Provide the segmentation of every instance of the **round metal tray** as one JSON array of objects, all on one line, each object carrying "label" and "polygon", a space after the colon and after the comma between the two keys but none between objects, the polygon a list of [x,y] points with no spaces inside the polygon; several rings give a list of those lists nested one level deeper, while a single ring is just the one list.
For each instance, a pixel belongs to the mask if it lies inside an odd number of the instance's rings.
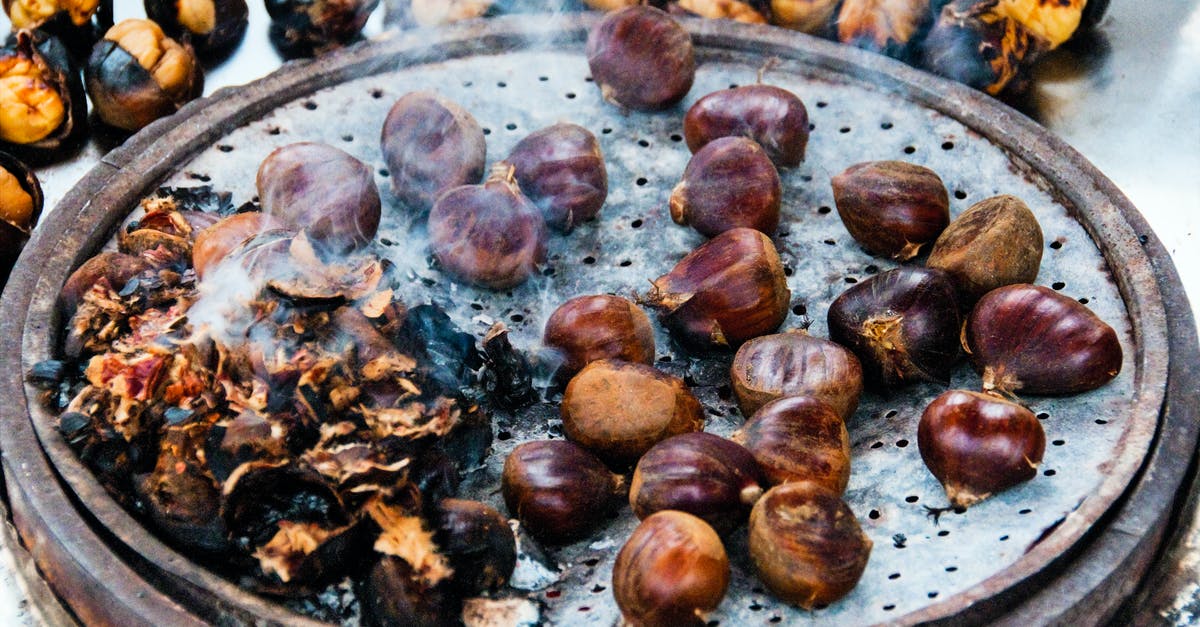
[{"label": "round metal tray", "polygon": [[[147,129],[105,158],[61,203],[28,246],[4,300],[0,342],[22,353],[22,369],[56,354],[59,327],[52,303],[70,270],[99,250],[139,199],[157,186],[212,184],[242,202],[254,196],[253,171],[275,146],[302,140],[328,141],[375,165],[382,190],[389,184],[378,146],[379,129],[391,102],[408,91],[433,88],[469,109],[488,131],[489,162],[502,158],[525,133],[564,119],[596,132],[609,166],[610,196],[600,220],[553,238],[543,276],[508,293],[486,292],[454,284],[427,263],[419,224],[411,224],[385,190],[385,221],[378,250],[407,272],[406,302],[437,301],[464,328],[480,336],[497,319],[509,324],[518,347],[535,349],[543,322],[556,305],[576,294],[639,291],[702,241],[698,234],[671,223],[664,202],[690,156],[680,137],[682,111],[709,91],[754,81],[757,69],[771,56],[779,59],[764,81],[793,90],[806,102],[814,127],[805,164],[784,172],[784,221],[776,241],[788,269],[794,309],[785,328],[811,317],[813,333],[824,336],[827,304],[849,285],[895,264],[869,256],[852,241],[834,212],[828,178],[858,160],[904,159],[932,167],[952,193],[952,215],[995,193],[1022,196],[1041,221],[1047,246],[1038,282],[1080,299],[1116,328],[1126,352],[1123,373],[1107,387],[1075,398],[1025,398],[1042,420],[1050,445],[1038,478],[961,513],[929,519],[924,506],[945,506],[942,490],[922,464],[915,445],[916,422],[924,406],[945,388],[923,384],[886,396],[868,393],[849,425],[854,469],[846,498],[875,544],[864,578],[848,598],[810,613],[778,603],[752,578],[740,533],[728,540],[736,572],[727,598],[711,618],[723,624],[909,622],[992,618],[1030,598],[1043,617],[1057,611],[1101,617],[1129,591],[1097,604],[1093,597],[1115,584],[1102,572],[1130,561],[1140,577],[1171,507],[1183,468],[1146,494],[1139,471],[1185,465],[1191,450],[1163,447],[1172,424],[1167,373],[1180,352],[1194,363],[1194,346],[1173,344],[1168,328],[1178,328],[1177,277],[1133,207],[1082,158],[1021,115],[975,92],[869,54],[783,31],[715,21],[685,21],[697,44],[697,83],[679,108],[652,114],[622,112],[600,100],[581,50],[592,15],[549,18],[503,18],[442,31],[400,35],[312,62],[295,64],[244,88],[224,90]],[[16,524],[51,583],[80,616],[184,617],[209,621],[296,622],[298,616],[195,565],[146,531],[100,488],[55,431],[54,418],[15,377],[3,383],[15,402],[4,408],[3,451]],[[591,540],[550,552],[562,572],[530,592],[548,623],[611,624],[619,617],[608,588],[613,555],[637,522],[627,508]],[[725,435],[742,422],[728,392],[727,356],[692,357],[676,349],[659,328],[659,367],[685,377],[709,410],[708,430]],[[498,470],[505,454],[523,439],[558,435],[554,398],[523,412],[493,416],[499,437],[487,464],[468,478],[467,491],[498,506]],[[1036,591],[1086,568],[1086,582],[1049,601],[1037,601]],[[1095,563],[1076,559],[1115,534],[1122,550]],[[951,385],[977,389],[978,376],[960,364]],[[1120,500],[1150,498],[1130,523]],[[126,596],[116,610],[96,609],[95,598]]]}]

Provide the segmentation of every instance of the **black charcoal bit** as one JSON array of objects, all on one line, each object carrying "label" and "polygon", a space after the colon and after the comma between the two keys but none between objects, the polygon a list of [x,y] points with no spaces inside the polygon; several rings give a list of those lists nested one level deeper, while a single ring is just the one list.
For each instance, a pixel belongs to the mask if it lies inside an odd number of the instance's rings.
[{"label": "black charcoal bit", "polygon": [[525,355],[513,348],[508,339],[508,330],[503,323],[497,322],[489,330],[483,340],[485,367],[482,374],[482,381],[485,392],[492,401],[505,408],[514,409],[527,405],[536,399],[532,383],[532,369]]},{"label": "black charcoal bit", "polygon": [[62,361],[50,359],[37,362],[31,368],[27,376],[27,381],[36,386],[43,389],[55,389],[63,381],[65,373],[65,365]]},{"label": "black charcoal bit", "polygon": [[892,536],[893,543],[895,548],[906,548],[906,544],[907,540],[905,534],[899,533]]},{"label": "black charcoal bit", "polygon": [[434,304],[424,304],[410,309],[400,330],[391,340],[403,353],[417,357],[428,370],[430,378],[444,388],[467,393],[474,383],[475,374],[482,366],[482,361],[473,336],[460,330],[440,307]]},{"label": "black charcoal bit", "polygon": [[193,416],[194,412],[192,409],[176,407],[169,407],[164,413],[164,417],[167,423],[173,425],[179,424],[187,420]]}]

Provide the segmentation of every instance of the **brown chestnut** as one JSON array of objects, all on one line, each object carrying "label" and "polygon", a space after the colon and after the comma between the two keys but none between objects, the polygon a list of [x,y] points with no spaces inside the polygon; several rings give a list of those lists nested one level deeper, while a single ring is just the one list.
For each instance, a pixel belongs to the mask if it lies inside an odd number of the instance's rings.
[{"label": "brown chestnut", "polygon": [[837,343],[812,336],[801,330],[790,330],[785,332],[758,337],[743,344],[736,353],[730,368],[730,379],[743,416],[749,417],[766,403],[785,396],[811,396],[827,403],[845,420],[849,420],[857,408],[863,385],[862,366],[853,353]]},{"label": "brown chestnut", "polygon": [[22,30],[39,31],[60,40],[69,50],[72,58],[83,58],[97,39],[99,30],[112,25],[112,11],[111,0],[3,0],[2,5],[9,18],[14,31]]},{"label": "brown chestnut", "polygon": [[723,137],[711,141],[695,153],[687,165],[682,178],[672,191],[669,201],[670,216],[678,224],[691,226],[704,235],[711,237],[733,228],[742,227],[753,228],[771,236],[779,226],[782,186],[778,172],[764,151],[755,141],[742,137]]},{"label": "brown chestnut", "polygon": [[283,223],[270,215],[260,212],[246,212],[227,217],[197,234],[192,249],[192,262],[197,276],[202,279],[209,275],[219,264],[227,260],[233,252],[239,249],[243,243],[259,234],[284,228]]},{"label": "brown chestnut", "polygon": [[522,191],[541,210],[549,226],[569,233],[576,224],[595,218],[599,213],[607,196],[608,189],[606,168],[599,144],[591,132],[577,124],[559,123],[530,134],[520,141],[505,160],[514,167],[514,175]]},{"label": "brown chestnut", "polygon": [[645,303],[658,309],[663,322],[681,342],[694,349],[705,350],[735,348],[750,339],[776,330],[786,317],[790,298],[782,263],[773,243],[765,234],[750,228],[735,228],[720,234],[688,254],[668,273],[654,280],[652,289],[644,298]]},{"label": "brown chestnut", "polygon": [[627,468],[655,444],[669,437],[702,429],[704,417],[702,406],[681,379],[664,373],[648,365],[606,359],[592,362],[571,379],[565,390],[561,407],[564,432],[568,438],[591,451],[614,467]]},{"label": "brown chestnut", "polygon": [[994,289],[979,300],[968,318],[964,334],[964,345],[976,370],[982,374],[984,390],[1008,393],[1020,391],[1036,394],[1073,394],[1098,388],[1115,378],[1122,368],[1123,353],[1115,330],[1078,301],[1045,287],[1027,284],[1016,284]]},{"label": "brown chestnut", "polygon": [[731,438],[741,444],[753,455],[770,485],[795,481],[812,481],[840,495],[845,491],[850,475],[850,442],[845,424],[829,405],[815,398],[804,396],[792,396],[765,403]]},{"label": "brown chestnut", "polygon": [[501,480],[501,490],[509,513],[517,518],[529,533],[543,542],[562,543],[580,538],[605,519],[620,502],[619,497],[624,496],[624,478],[609,471],[602,461],[579,445],[565,440],[526,441],[513,449],[504,462]]},{"label": "brown chestnut", "polygon": [[516,538],[504,517],[494,508],[481,502],[446,497],[437,503],[433,517],[433,540],[453,571],[450,580],[452,587],[465,596],[474,596],[486,590],[493,590],[505,584],[513,572],[516,562]]},{"label": "brown chestnut", "polygon": [[972,306],[982,295],[995,288],[1016,283],[1032,283],[1037,277],[1042,256],[1043,236],[1037,220],[1026,204],[1014,196],[1002,195],[986,199],[973,205],[951,222],[934,243],[925,265],[949,272],[959,292],[962,306]]},{"label": "brown chestnut", "polygon": [[753,455],[737,443],[710,433],[694,432],[671,437],[655,445],[641,457],[637,464],[630,485],[629,501],[635,514],[641,519],[661,510],[675,510],[687,512],[703,519],[720,533],[727,533],[745,521],[752,505],[762,494],[762,475]]},{"label": "brown chestnut", "polygon": [[590,295],[572,298],[558,307],[546,322],[543,338],[545,346],[558,350],[563,360],[560,370],[566,374],[573,375],[589,363],[601,359],[615,359],[652,365],[655,354],[655,343],[653,331],[648,316],[637,305],[622,297],[611,295]]},{"label": "brown chestnut", "polygon": [[248,22],[249,10],[245,0],[143,0],[146,15],[161,26],[170,36],[178,38],[186,33],[192,44],[201,55],[221,55],[227,53],[240,42],[244,35]]},{"label": "brown chestnut", "polygon": [[0,289],[4,285],[19,255],[41,215],[43,204],[43,196],[40,184],[33,170],[20,161],[6,153],[0,152]]},{"label": "brown chestnut", "polygon": [[635,5],[607,13],[589,32],[586,45],[587,60],[593,77],[605,99],[619,106],[637,110],[661,110],[679,102],[691,88],[695,73],[695,62],[692,41],[688,32],[664,11],[645,5]]},{"label": "brown chestnut", "polygon": [[950,390],[937,397],[924,411],[918,426],[918,444],[922,458],[932,474],[941,482],[952,505],[956,507],[968,507],[996,493],[1035,477],[1045,449],[1045,435],[1039,420],[1028,408],[995,395],[962,390]]},{"label": "brown chestnut", "polygon": [[936,268],[900,267],[874,276],[849,288],[830,304],[828,322],[831,338],[854,352],[862,365],[866,382],[877,387],[891,387],[919,380],[947,383],[957,355],[961,320],[954,287],[947,273]]},{"label": "brown chestnut", "polygon": [[431,252],[445,271],[463,281],[492,289],[510,288],[523,283],[537,272],[537,266],[545,261],[547,235],[545,221],[541,214],[521,192],[513,177],[513,168],[501,161],[482,185],[464,185],[445,192],[434,205],[427,218]]},{"label": "brown chestnut", "polygon": [[901,161],[877,161],[855,164],[831,179],[838,214],[852,237],[872,253],[901,261],[910,259],[918,254],[922,246],[935,240],[949,222],[949,201],[946,189],[939,176],[929,168]]},{"label": "brown chestnut", "polygon": [[380,0],[265,0],[266,9],[271,19],[269,37],[273,45],[287,58],[306,57],[323,54],[353,42],[361,36],[361,32]]},{"label": "brown chestnut", "polygon": [[703,97],[690,107],[684,119],[684,135],[689,149],[695,153],[712,141],[720,137],[743,136],[755,141],[777,167],[796,167],[803,161],[809,136],[807,110],[799,97],[786,89],[761,83],[716,91]]},{"label": "brown chestnut", "polygon": [[832,18],[841,0],[771,0],[772,23],[779,26],[815,35],[823,34],[828,28]]},{"label": "brown chestnut", "polygon": [[768,490],[752,509],[749,525],[749,551],[754,568],[760,580],[783,601],[809,609],[833,602],[848,594],[857,584],[866,566],[873,543],[862,530],[854,514],[838,495],[812,482],[798,482],[779,485]]},{"label": "brown chestnut", "polygon": [[396,101],[385,118],[381,133],[381,149],[389,170],[394,195],[415,213],[426,213],[444,191],[458,186],[478,183],[484,177],[486,146],[482,129],[473,116],[459,105],[433,92],[419,91],[406,94]]},{"label": "brown chestnut", "polygon": [[667,510],[653,514],[642,521],[618,553],[613,568],[613,595],[626,623],[636,626],[677,625],[702,625],[705,614],[716,609],[724,597],[730,578],[730,564],[722,542],[716,532],[700,518],[684,512]]}]

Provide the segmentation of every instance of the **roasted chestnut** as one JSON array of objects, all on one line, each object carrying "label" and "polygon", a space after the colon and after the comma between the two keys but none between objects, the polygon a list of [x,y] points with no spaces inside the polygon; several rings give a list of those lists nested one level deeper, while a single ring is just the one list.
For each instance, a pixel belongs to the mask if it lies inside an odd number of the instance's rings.
[{"label": "roasted chestnut", "polygon": [[465,185],[449,190],[439,197],[429,214],[428,225],[431,251],[442,268],[460,280],[491,289],[504,289],[519,285],[538,272],[536,267],[545,261],[547,235],[545,221],[541,214],[521,192],[513,176],[513,168],[501,161],[482,185]]},{"label": "roasted chestnut", "polygon": [[704,418],[703,408],[682,380],[643,364],[604,359],[592,362],[571,379],[564,393],[561,408],[564,432],[568,438],[596,454],[614,467],[623,468],[631,465],[656,443],[669,437],[702,429]]},{"label": "roasted chestnut", "polygon": [[192,249],[192,262],[196,273],[202,280],[220,264],[230,258],[230,255],[241,247],[243,243],[260,234],[268,231],[284,229],[283,223],[270,215],[260,212],[247,212],[230,216],[202,231],[196,237]]},{"label": "roasted chestnut", "polygon": [[903,60],[911,58],[912,46],[922,38],[932,18],[929,0],[842,0],[837,19],[837,38],[840,42]]},{"label": "roasted chestnut", "polygon": [[772,242],[765,234],[750,228],[736,228],[721,233],[684,257],[669,273],[654,280],[652,289],[644,298],[645,303],[660,310],[660,318],[679,340],[689,347],[702,350],[733,348],[752,338],[774,331],[786,319],[790,297],[781,260]]},{"label": "roasted chestnut", "polygon": [[624,298],[612,295],[591,295],[572,298],[558,307],[547,320],[543,337],[543,344],[558,351],[563,361],[559,369],[566,374],[572,375],[591,362],[600,359],[615,359],[652,365],[655,354],[655,341],[649,319],[641,308]]},{"label": "roasted chestnut", "polygon": [[516,179],[522,191],[542,212],[551,227],[568,232],[577,224],[595,218],[600,211],[607,196],[607,172],[599,144],[592,133],[579,125],[568,123],[559,123],[530,134],[520,141],[505,160],[513,166]]},{"label": "roasted chestnut", "polygon": [[486,147],[483,130],[471,114],[455,103],[432,92],[411,92],[398,99],[385,118],[381,134],[381,149],[389,170],[394,195],[417,214],[427,212],[441,193],[457,186],[479,183],[484,174]]},{"label": "roasted chestnut", "polygon": [[705,614],[716,609],[724,597],[730,578],[730,564],[722,542],[716,532],[700,518],[684,512],[667,510],[655,513],[642,521],[618,553],[613,568],[612,586],[614,598],[626,622],[635,626],[678,625],[703,625]]},{"label": "roasted chestnut", "polygon": [[274,46],[287,58],[308,57],[321,54],[353,42],[361,36],[361,32],[371,14],[378,5],[379,0],[265,0],[266,8],[271,20],[269,36]]},{"label": "roasted chestnut", "polygon": [[704,235],[711,237],[728,230],[740,227],[752,228],[769,235],[775,232],[779,224],[782,195],[782,186],[779,174],[762,148],[754,141],[743,136],[717,138],[698,150],[689,161],[681,180],[673,189],[669,199],[670,216],[678,224],[691,226]]},{"label": "roasted chestnut", "polygon": [[37,30],[62,40],[75,58],[83,58],[97,39],[97,26],[102,29],[112,25],[112,0],[3,0],[3,9],[9,15],[13,30]]},{"label": "roasted chestnut", "polygon": [[749,525],[749,551],[754,568],[760,580],[783,601],[808,609],[833,602],[849,593],[858,582],[866,566],[873,543],[863,532],[853,512],[836,494],[812,482],[785,483],[768,490],[752,509]]},{"label": "roasted chestnut", "polygon": [[640,458],[636,466],[630,486],[629,500],[635,515],[643,519],[660,510],[678,510],[700,517],[720,533],[727,533],[745,521],[752,505],[762,494],[762,476],[754,456],[739,444],[710,433],[694,432],[671,437],[656,444]]},{"label": "roasted chestnut", "polygon": [[401,625],[408,627],[448,627],[456,623],[450,618],[455,616],[456,599],[452,599],[439,587],[424,582],[412,566],[403,558],[390,555],[382,555],[367,568],[364,576],[355,579],[355,591],[361,605],[364,624],[374,627]]},{"label": "roasted chestnut", "polygon": [[828,321],[831,339],[847,347],[859,358],[867,384],[878,387],[891,387],[920,380],[947,383],[957,355],[961,320],[954,287],[948,274],[940,269],[901,267],[874,276],[846,290],[829,306]]},{"label": "roasted chestnut", "polygon": [[759,83],[717,91],[703,97],[690,107],[684,119],[684,135],[689,148],[694,154],[717,137],[744,136],[755,141],[777,167],[796,167],[803,161],[809,136],[807,109],[798,96],[783,88]]},{"label": "roasted chestnut", "polygon": [[256,185],[264,214],[277,218],[289,228],[307,233],[309,238],[320,251],[338,254],[361,248],[373,240],[381,218],[381,203],[371,167],[341,150],[323,143],[299,142],[275,149],[261,163],[256,176]]},{"label": "roasted chestnut", "polygon": [[695,62],[691,36],[671,16],[659,9],[644,5],[634,5],[608,13],[590,30],[586,45],[586,53],[592,76],[605,99],[619,106],[637,110],[659,110],[672,106],[681,100],[691,88],[695,73]]},{"label": "roasted chestnut", "polygon": [[815,35],[823,34],[828,28],[832,18],[839,4],[839,0],[771,0],[772,23],[779,26]]},{"label": "roasted chestnut", "polygon": [[[920,66],[929,71],[994,95],[1001,93],[1038,55],[1038,43],[1028,28],[1014,16],[1019,11],[996,2],[980,2],[976,0],[954,0],[944,5],[921,45]],[[1037,2],[1020,2],[1032,6]]]},{"label": "roasted chestnut", "polygon": [[493,590],[506,584],[516,564],[516,539],[506,520],[497,510],[481,502],[450,498],[438,502],[435,509],[433,539],[440,553],[445,556],[453,572],[450,579],[452,586],[464,596],[474,596],[486,590]]},{"label": "roasted chestnut", "polygon": [[752,24],[768,24],[770,17],[770,0],[668,0],[667,9],[670,13],[714,19],[725,19]]},{"label": "roasted chestnut", "polygon": [[931,472],[942,484],[953,507],[968,507],[996,493],[1035,477],[1045,449],[1045,435],[1039,420],[1028,408],[995,395],[962,390],[951,390],[940,395],[924,410],[918,426],[918,444],[922,458]]},{"label": "roasted chestnut", "polygon": [[1121,371],[1123,356],[1121,346],[1115,330],[1078,301],[1043,286],[1017,284],[994,289],[981,298],[969,316],[963,336],[966,349],[976,370],[982,374],[984,391],[994,390],[1005,393],[1021,391],[1036,394],[1072,394],[1095,389],[1111,381]]},{"label": "roasted chestnut", "polygon": [[119,292],[130,279],[153,268],[151,264],[143,258],[116,252],[102,252],[86,261],[69,276],[59,294],[59,306],[65,318],[69,319],[83,300],[85,294],[95,286],[104,285],[113,292]]},{"label": "roasted chestnut", "polygon": [[0,138],[14,153],[26,158],[42,161],[58,157],[81,142],[86,128],[86,100],[82,83],[65,47],[55,38],[38,31],[18,30],[0,52]]},{"label": "roasted chestnut", "polygon": [[730,369],[731,382],[743,416],[749,417],[766,403],[785,396],[811,396],[827,403],[845,420],[849,420],[857,408],[863,386],[861,365],[853,353],[837,343],[812,336],[801,330],[791,330],[783,333],[762,336],[746,342],[736,353]]},{"label": "roasted chestnut", "polygon": [[770,485],[796,481],[812,481],[839,495],[845,491],[850,475],[850,441],[844,422],[827,403],[808,396],[794,396],[777,399],[764,405],[731,437],[752,454]]},{"label": "roasted chestnut", "polygon": [[33,170],[9,154],[0,152],[0,288],[6,283],[9,275],[40,216],[43,206],[43,194],[38,180]]},{"label": "roasted chestnut", "polygon": [[501,490],[509,513],[517,518],[529,533],[543,542],[561,543],[580,538],[605,519],[619,505],[625,486],[624,478],[611,472],[598,458],[577,444],[564,440],[527,441],[515,447],[505,460],[501,480]]},{"label": "roasted chestnut", "polygon": [[838,214],[854,239],[874,254],[886,256],[899,261],[905,261],[917,255],[922,246],[935,240],[949,222],[949,202],[947,190],[936,173],[922,166],[900,161],[878,161],[855,164],[831,179]]},{"label": "roasted chestnut", "polygon": [[947,271],[954,281],[960,296],[960,304],[967,306],[974,304],[982,295],[995,288],[1016,283],[1032,283],[1037,277],[1042,256],[1043,236],[1038,222],[1026,204],[1014,196],[1002,195],[986,199],[974,204],[949,224],[935,242],[925,265]]},{"label": "roasted chestnut", "polygon": [[208,471],[203,444],[210,425],[202,420],[168,427],[163,435],[153,471],[135,481],[134,487],[153,524],[168,537],[191,550],[212,555],[228,549],[227,532],[219,515],[220,503],[220,486]]},{"label": "roasted chestnut", "polygon": [[127,19],[113,26],[94,47],[85,67],[85,83],[95,111],[101,120],[110,126],[127,131],[136,131],[158,119],[173,113],[185,104],[200,95],[203,89],[203,73],[193,50],[186,42],[182,44],[166,36],[158,25],[149,20]]},{"label": "roasted chestnut", "polygon": [[243,38],[248,22],[249,9],[245,0],[144,0],[146,15],[161,26],[170,37],[179,38],[186,34],[198,53],[205,56],[219,56],[232,50]]}]

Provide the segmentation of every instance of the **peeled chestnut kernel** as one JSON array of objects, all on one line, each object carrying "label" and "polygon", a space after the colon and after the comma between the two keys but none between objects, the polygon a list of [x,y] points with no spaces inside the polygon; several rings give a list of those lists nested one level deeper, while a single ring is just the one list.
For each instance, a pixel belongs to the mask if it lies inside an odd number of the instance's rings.
[{"label": "peeled chestnut kernel", "polygon": [[770,0],[772,15],[772,24],[814,35],[820,35],[828,29],[831,19],[841,0]]},{"label": "peeled chestnut kernel", "polygon": [[608,470],[602,461],[579,445],[565,440],[527,441],[514,448],[504,462],[501,480],[501,490],[509,513],[517,518],[529,533],[543,542],[562,543],[580,538],[605,519],[619,504],[625,488],[624,479]]},{"label": "peeled chestnut kernel", "polygon": [[722,542],[716,532],[700,518],[684,512],[666,510],[655,513],[642,521],[618,553],[613,568],[613,595],[626,623],[635,626],[679,625],[704,625],[704,614],[716,609],[724,597],[730,578],[730,564]]},{"label": "peeled chestnut kernel", "polygon": [[691,226],[709,238],[730,229],[741,227],[752,228],[769,235],[775,232],[779,225],[782,188],[779,174],[761,147],[753,140],[742,137],[723,137],[712,141],[696,152],[687,165],[681,181],[675,186],[669,200],[670,217],[678,224]]},{"label": "peeled chestnut kernel", "polygon": [[749,525],[749,551],[757,576],[769,589],[786,602],[809,609],[836,601],[850,592],[858,582],[866,566],[873,543],[862,530],[854,514],[838,495],[812,482],[799,482],[779,485],[767,491],[752,509]]},{"label": "peeled chestnut kernel", "polygon": [[959,292],[961,305],[970,306],[991,289],[1015,283],[1031,283],[1037,278],[1043,249],[1043,234],[1035,217],[1026,204],[1014,196],[1002,195],[986,199],[974,204],[949,224],[935,242],[930,252],[926,265],[949,272]]},{"label": "peeled chestnut kernel", "polygon": [[513,177],[511,166],[500,162],[483,185],[466,185],[449,190],[438,199],[429,214],[428,229],[432,253],[444,270],[463,281],[492,289],[505,289],[521,284],[537,272],[537,266],[544,262],[546,250],[546,227],[542,215],[521,192]]},{"label": "peeled chestnut kernel", "polygon": [[245,0],[144,0],[144,6],[147,16],[158,24],[172,37],[181,37],[186,33],[192,44],[201,55],[220,55],[229,51],[239,43],[243,37],[248,23],[249,10]]},{"label": "peeled chestnut kernel", "polygon": [[507,582],[515,567],[517,553],[516,538],[504,517],[494,508],[481,502],[451,498],[438,500],[434,516],[434,541],[440,554],[446,557],[453,572],[450,580],[455,588],[465,596],[474,596],[484,591],[497,589]]},{"label": "peeled chestnut kernel", "polygon": [[8,277],[39,218],[43,207],[43,196],[40,184],[33,170],[17,159],[0,151],[0,289],[7,281]]},{"label": "peeled chestnut kernel", "polygon": [[776,330],[786,317],[790,298],[782,263],[772,242],[765,234],[750,228],[736,228],[719,234],[687,255],[668,273],[654,280],[652,288],[643,301],[660,311],[660,318],[678,339],[693,349],[705,350],[737,347],[747,340]]},{"label": "peeled chestnut kernel", "polygon": [[230,216],[203,230],[197,235],[192,248],[192,262],[197,276],[202,279],[211,273],[220,264],[225,261],[247,241],[259,234],[284,228],[283,223],[270,215],[260,212],[247,212]]},{"label": "peeled chestnut kernel", "polygon": [[1115,378],[1121,369],[1124,356],[1115,330],[1078,301],[1043,286],[1017,284],[994,289],[981,298],[969,316],[964,335],[964,345],[976,370],[982,374],[984,390],[1011,393],[1019,391],[1036,394],[1073,394],[1098,388]]},{"label": "peeled chestnut kernel", "polygon": [[8,42],[0,51],[0,138],[14,153],[24,158],[43,160],[61,157],[64,150],[75,147],[82,140],[86,125],[86,99],[79,73],[73,66],[69,53],[60,40],[38,31],[19,30],[10,37]]},{"label": "peeled chestnut kernel", "polygon": [[853,353],[837,343],[812,336],[801,330],[790,330],[781,333],[762,336],[746,342],[736,353],[730,369],[731,382],[743,416],[749,417],[766,403],[785,396],[811,396],[827,403],[845,420],[849,420],[857,408],[863,385],[862,367]]},{"label": "peeled chestnut kernel", "polygon": [[565,390],[561,406],[564,433],[568,438],[596,454],[614,467],[629,467],[655,444],[669,437],[702,429],[704,417],[702,406],[681,379],[661,372],[648,365],[606,359],[592,362],[571,379]]},{"label": "peeled chestnut kernel", "polygon": [[803,161],[809,135],[807,110],[798,96],[782,88],[761,83],[716,91],[703,97],[690,107],[684,119],[684,135],[689,149],[695,153],[712,141],[721,137],[740,136],[754,140],[777,167],[796,167]]},{"label": "peeled chestnut kernel", "polygon": [[922,166],[900,161],[877,161],[855,164],[831,179],[838,214],[852,237],[872,253],[901,261],[910,259],[918,254],[922,246],[935,240],[949,222],[949,201],[946,189],[939,176],[931,170]]},{"label": "peeled chestnut kernel", "polygon": [[840,42],[903,60],[909,59],[911,46],[919,41],[932,18],[929,0],[843,0],[837,19],[837,38]]},{"label": "peeled chestnut kernel", "polygon": [[427,212],[441,193],[457,186],[478,183],[484,177],[486,146],[482,129],[473,116],[459,105],[433,92],[418,91],[406,94],[396,101],[385,118],[381,134],[381,149],[389,170],[394,195],[417,214]]},{"label": "peeled chestnut kernel", "polygon": [[720,533],[730,532],[745,520],[753,504],[763,493],[761,473],[753,455],[737,443],[710,433],[694,432],[671,437],[655,445],[641,457],[636,466],[630,486],[629,500],[634,512],[641,520],[660,510],[678,510],[700,517]]},{"label": "peeled chestnut kernel", "polygon": [[611,295],[591,295],[572,298],[558,307],[546,322],[543,339],[545,345],[558,351],[563,360],[560,371],[573,375],[589,363],[601,359],[615,359],[652,365],[655,354],[655,344],[653,332],[648,316],[637,305],[622,297]]},{"label": "peeled chestnut kernel", "polygon": [[695,73],[695,62],[691,36],[671,16],[659,9],[644,5],[635,5],[607,13],[590,31],[586,45],[586,53],[591,73],[604,98],[617,105],[637,110],[661,110],[679,102],[691,88]]},{"label": "peeled chestnut kernel", "polygon": [[361,32],[380,0],[265,0],[266,8],[271,20],[269,36],[272,43],[286,58],[307,57],[323,54],[353,42],[361,36]]},{"label": "peeled chestnut kernel", "polygon": [[942,484],[953,507],[968,507],[994,494],[1035,477],[1045,449],[1045,434],[1039,421],[1029,409],[995,395],[962,390],[950,390],[937,397],[924,411],[918,426],[918,444],[922,458],[931,472]]},{"label": "peeled chestnut kernel", "polygon": [[577,224],[592,219],[598,215],[607,196],[608,189],[606,168],[599,144],[591,132],[577,124],[559,123],[530,134],[520,141],[505,160],[514,167],[514,173],[521,190],[542,212],[551,227],[568,232]]},{"label": "peeled chestnut kernel", "polygon": [[804,396],[794,396],[779,399],[763,405],[731,438],[741,444],[753,455],[770,485],[796,481],[812,481],[839,495],[845,491],[850,475],[850,441],[844,422],[829,405],[815,398]]},{"label": "peeled chestnut kernel", "polygon": [[951,369],[957,357],[961,320],[954,287],[947,273],[937,269],[910,267],[900,267],[874,276],[847,289],[829,307],[828,318],[831,339],[848,348],[860,359],[866,383],[878,387],[891,387],[920,380],[948,383]]}]

